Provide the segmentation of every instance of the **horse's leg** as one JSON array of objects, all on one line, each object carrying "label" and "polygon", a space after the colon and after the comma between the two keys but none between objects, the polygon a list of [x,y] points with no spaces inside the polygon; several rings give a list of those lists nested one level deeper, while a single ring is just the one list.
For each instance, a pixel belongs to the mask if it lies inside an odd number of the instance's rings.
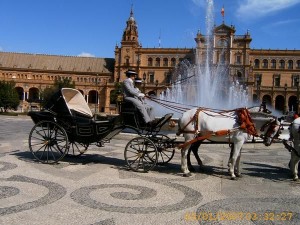
[{"label": "horse's leg", "polygon": [[298,179],[298,172],[299,158],[293,151],[291,154],[291,158],[289,166],[290,166],[290,169],[293,175],[293,179],[296,180]]},{"label": "horse's leg", "polygon": [[190,157],[191,151],[192,151],[196,159],[198,164],[200,167],[200,169],[203,165],[202,161],[199,156],[198,151],[199,148],[202,142],[200,141],[197,142],[192,144],[188,151],[187,159],[187,163],[189,171],[194,172],[195,170],[191,163]]},{"label": "horse's leg", "polygon": [[181,149],[181,169],[183,173],[184,174],[182,175],[186,177],[191,176],[191,174],[188,168],[187,164],[187,160],[188,150],[190,147],[190,145],[187,146]]},{"label": "horse's leg", "polygon": [[196,142],[193,149],[192,150],[195,157],[199,166],[202,167],[203,165],[202,161],[199,156],[198,151],[199,153],[199,148],[202,143],[203,142],[199,141],[197,142]]},{"label": "horse's leg", "polygon": [[236,179],[236,176],[234,172],[235,172],[234,170],[236,166],[238,156],[239,156],[241,148],[243,144],[243,141],[235,141],[233,147],[233,151],[232,156],[230,160],[229,167],[229,172],[231,176],[231,179]]},{"label": "horse's leg", "polygon": [[234,171],[236,176],[239,177],[241,176],[240,169],[240,161],[242,150],[243,149],[241,149],[239,154],[237,158],[235,169],[235,171]]},{"label": "horse's leg", "polygon": [[230,147],[231,148],[230,155],[228,161],[227,167],[228,165],[228,172],[230,169],[230,167],[232,163],[232,158],[234,150],[234,144],[232,143],[231,142]]},{"label": "horse's leg", "polygon": [[193,144],[192,144],[188,150],[187,159],[187,164],[189,171],[194,172],[195,170],[191,163],[190,156],[192,150],[194,153]]}]

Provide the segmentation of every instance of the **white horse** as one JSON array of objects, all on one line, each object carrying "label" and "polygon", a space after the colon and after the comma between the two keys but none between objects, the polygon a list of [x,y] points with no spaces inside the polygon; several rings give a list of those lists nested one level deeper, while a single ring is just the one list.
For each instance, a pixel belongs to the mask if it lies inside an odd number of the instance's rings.
[{"label": "white horse", "polygon": [[291,171],[293,175],[293,179],[296,180],[298,179],[298,167],[300,159],[300,121],[300,117],[299,117],[292,122],[290,126],[290,135],[291,139],[293,142],[293,148],[291,148],[291,159],[289,165]]},{"label": "white horse", "polygon": [[265,145],[267,146],[271,145],[272,141],[279,132],[280,123],[275,116],[262,112],[252,112],[246,109],[239,109],[228,111],[218,111],[218,112],[207,109],[195,108],[185,112],[179,120],[178,125],[179,129],[177,135],[183,133],[186,142],[181,147],[181,169],[184,176],[190,176],[190,172],[187,163],[187,156],[188,150],[192,144],[196,144],[204,140],[209,140],[215,142],[226,142],[232,144],[232,152],[228,164],[231,177],[233,179],[240,175],[239,169],[240,155],[242,146],[249,139],[249,134],[262,137]]}]

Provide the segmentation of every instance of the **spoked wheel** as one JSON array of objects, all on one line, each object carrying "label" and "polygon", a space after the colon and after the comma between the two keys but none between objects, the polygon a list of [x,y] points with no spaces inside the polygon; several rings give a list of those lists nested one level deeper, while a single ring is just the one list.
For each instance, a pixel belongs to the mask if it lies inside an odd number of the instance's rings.
[{"label": "spoked wheel", "polygon": [[169,162],[173,158],[175,151],[174,147],[171,144],[171,140],[168,136],[164,135],[156,135],[155,137],[151,138],[156,144],[157,149],[158,153],[158,160],[157,164],[159,165],[163,165]]},{"label": "spoked wheel", "polygon": [[35,158],[40,162],[49,164],[58,162],[60,160],[64,157],[68,150],[68,137],[65,129],[56,123],[51,121],[41,121],[34,126],[30,132],[29,137],[29,148]]},{"label": "spoked wheel", "polygon": [[128,166],[134,171],[139,172],[146,172],[150,170],[156,165],[158,156],[157,150],[155,145],[149,138],[143,137],[137,137],[128,142],[128,143],[125,148],[124,156]]},{"label": "spoked wheel", "polygon": [[76,142],[74,141],[75,142],[70,142],[69,144],[68,155],[75,156],[79,156],[85,153],[87,150],[89,146],[89,144],[85,144]]}]

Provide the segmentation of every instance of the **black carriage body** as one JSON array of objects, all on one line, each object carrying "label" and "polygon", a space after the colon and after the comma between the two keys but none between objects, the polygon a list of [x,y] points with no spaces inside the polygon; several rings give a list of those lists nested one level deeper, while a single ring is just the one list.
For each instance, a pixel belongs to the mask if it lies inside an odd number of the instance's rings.
[{"label": "black carriage body", "polygon": [[64,128],[66,131],[70,142],[77,142],[85,144],[88,144],[101,141],[109,138],[119,132],[122,128],[114,130],[117,126],[118,116],[114,116],[108,117],[109,116],[98,117],[96,120],[93,116],[90,110],[81,93],[74,89],[67,88],[63,88],[54,94],[44,108],[44,110],[39,112],[29,112],[28,114],[32,119],[35,124],[41,121],[50,121],[55,122]]},{"label": "black carriage body", "polygon": [[62,126],[66,131],[68,135],[70,142],[74,142],[75,141],[81,143],[87,144],[101,141],[108,138],[109,133],[115,128],[115,120],[118,118],[104,118],[101,120],[96,120],[77,114],[78,115],[66,116],[60,116],[56,117],[56,122]]},{"label": "black carriage body", "polygon": [[[129,167],[133,170],[146,172],[151,169],[158,163],[166,163],[170,161],[174,154],[173,141],[165,135],[157,135],[161,128],[172,116],[172,114],[167,114],[156,122],[156,126],[146,126],[138,109],[132,103],[124,101],[122,104],[120,116],[93,116],[89,107],[81,93],[77,89],[63,88],[53,95],[43,111],[37,112],[28,112],[35,124],[29,135],[29,147],[31,152],[38,161],[44,163],[55,163],[62,159],[66,154],[76,156],[83,154],[87,149],[90,144],[94,143],[98,146],[102,146],[103,142],[108,141],[123,130],[127,128],[131,129],[139,135],[127,143],[124,153],[125,159]],[[171,146],[172,150],[168,150]]]},{"label": "black carriage body", "polygon": [[126,126],[143,130],[144,129],[146,128],[146,125],[144,121],[141,113],[138,109],[132,102],[124,100],[121,104],[121,117],[122,123]]}]

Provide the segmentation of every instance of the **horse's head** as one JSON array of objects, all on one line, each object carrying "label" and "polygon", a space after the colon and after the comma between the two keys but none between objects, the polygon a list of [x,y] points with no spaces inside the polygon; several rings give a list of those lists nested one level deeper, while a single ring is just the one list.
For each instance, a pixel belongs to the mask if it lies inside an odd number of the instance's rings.
[{"label": "horse's head", "polygon": [[258,132],[263,140],[263,142],[266,146],[270,146],[274,140],[274,139],[278,137],[280,132],[280,123],[277,117],[271,115],[263,112],[250,112],[252,120],[254,122]]},{"label": "horse's head", "polygon": [[280,123],[277,118],[273,118],[273,119],[266,123],[264,127],[263,125],[261,128],[262,135],[261,133],[261,137],[263,140],[263,144],[264,142],[265,146],[269,146],[273,143],[274,139],[278,137],[280,133]]}]

